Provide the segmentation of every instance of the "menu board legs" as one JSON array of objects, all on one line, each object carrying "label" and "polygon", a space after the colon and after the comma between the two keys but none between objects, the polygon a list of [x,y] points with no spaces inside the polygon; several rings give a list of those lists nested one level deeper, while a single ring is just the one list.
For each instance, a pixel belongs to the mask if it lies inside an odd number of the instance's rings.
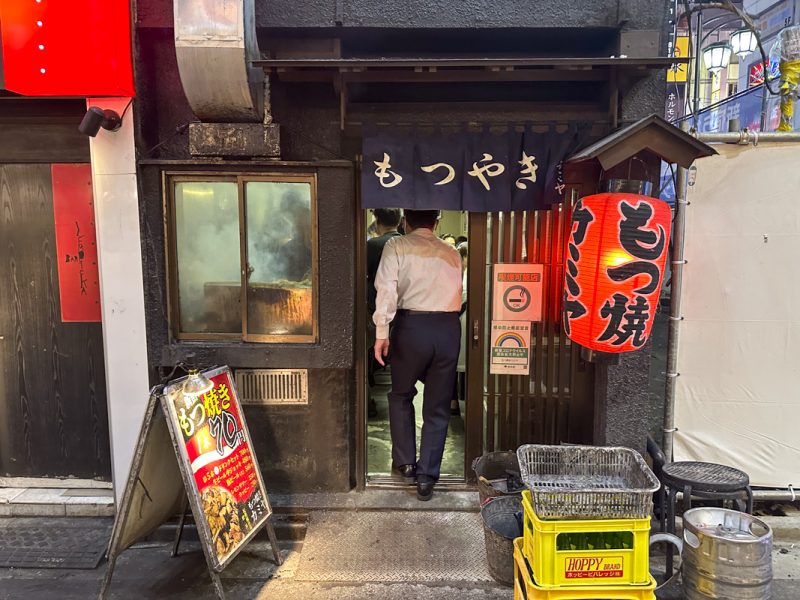
[{"label": "menu board legs", "polygon": [[277,538],[272,522],[268,521],[266,525],[266,528],[271,547],[273,551],[273,555],[276,563],[279,566],[283,564],[283,558],[280,551]]},{"label": "menu board legs", "polygon": [[100,600],[106,599],[118,555],[177,515],[179,520],[171,551],[172,557],[177,555],[187,516],[191,515],[196,526],[216,596],[221,600],[226,597],[219,574],[260,530],[265,527],[277,566],[283,563],[271,517],[272,511],[230,369],[222,367],[203,372],[211,388],[200,394],[183,393],[183,378],[152,389],[137,443],[129,475],[116,516],[107,554],[108,566],[99,595]]},{"label": "menu board legs", "polygon": [[176,532],[171,554],[172,558],[178,556],[178,549],[180,541],[181,540],[189,507],[188,497],[185,497],[180,515],[178,526]]}]

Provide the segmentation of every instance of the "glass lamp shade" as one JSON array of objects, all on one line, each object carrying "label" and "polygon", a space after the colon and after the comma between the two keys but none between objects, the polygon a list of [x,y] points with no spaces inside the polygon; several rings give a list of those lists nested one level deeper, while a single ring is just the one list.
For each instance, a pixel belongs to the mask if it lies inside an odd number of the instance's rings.
[{"label": "glass lamp shade", "polygon": [[726,42],[717,42],[706,47],[702,53],[704,65],[709,72],[715,74],[728,67],[733,50],[730,44]]},{"label": "glass lamp shade", "polygon": [[204,394],[213,388],[213,383],[196,369],[190,369],[189,374],[183,385],[182,394],[188,398],[195,398]]},{"label": "glass lamp shade", "polygon": [[745,28],[735,31],[730,37],[730,43],[733,52],[741,59],[745,57],[750,53],[756,50],[757,46],[757,39],[755,33],[749,29]]}]

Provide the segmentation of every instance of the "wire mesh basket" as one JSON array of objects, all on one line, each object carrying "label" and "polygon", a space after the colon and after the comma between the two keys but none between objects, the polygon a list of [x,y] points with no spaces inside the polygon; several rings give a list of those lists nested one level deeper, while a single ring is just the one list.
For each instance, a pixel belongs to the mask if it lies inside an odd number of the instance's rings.
[{"label": "wire mesh basket", "polygon": [[544,520],[627,519],[649,518],[652,508],[652,494],[659,489],[660,483],[638,452],[624,447],[556,446],[530,444],[521,446],[517,451],[522,480],[531,491],[536,515]]}]

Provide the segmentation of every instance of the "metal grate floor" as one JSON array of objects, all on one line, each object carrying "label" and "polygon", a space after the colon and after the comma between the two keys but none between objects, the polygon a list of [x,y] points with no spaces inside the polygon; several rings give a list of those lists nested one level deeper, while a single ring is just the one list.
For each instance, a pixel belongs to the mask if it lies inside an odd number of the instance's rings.
[{"label": "metal grate floor", "polygon": [[101,521],[90,519],[83,519],[88,523],[84,526],[65,527],[53,525],[35,524],[31,523],[32,519],[0,519],[0,568],[11,568],[95,569],[105,553],[110,538],[111,524],[110,520]]},{"label": "metal grate floor", "polygon": [[483,530],[480,515],[476,513],[420,511],[348,512],[318,512],[312,513],[295,578],[301,581],[415,582],[493,582],[487,566]]}]

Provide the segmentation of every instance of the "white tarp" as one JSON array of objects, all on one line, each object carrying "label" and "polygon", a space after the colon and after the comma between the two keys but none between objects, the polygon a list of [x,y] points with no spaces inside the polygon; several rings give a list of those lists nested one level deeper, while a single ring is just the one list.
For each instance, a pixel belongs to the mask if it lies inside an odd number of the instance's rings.
[{"label": "white tarp", "polygon": [[683,317],[679,339],[676,415],[675,459],[717,462],[740,468],[749,474],[752,485],[786,488],[789,484],[800,488],[800,144],[787,143],[752,146],[716,145],[721,155],[698,160],[695,182],[689,189],[688,198],[683,295]]}]

